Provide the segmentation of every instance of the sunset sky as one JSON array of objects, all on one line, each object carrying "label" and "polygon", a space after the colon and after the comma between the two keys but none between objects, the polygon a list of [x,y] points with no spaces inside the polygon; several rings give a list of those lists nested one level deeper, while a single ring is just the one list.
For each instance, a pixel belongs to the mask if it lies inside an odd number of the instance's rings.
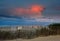
[{"label": "sunset sky", "polygon": [[60,23],[60,0],[0,0],[0,25],[47,25],[51,23]]}]

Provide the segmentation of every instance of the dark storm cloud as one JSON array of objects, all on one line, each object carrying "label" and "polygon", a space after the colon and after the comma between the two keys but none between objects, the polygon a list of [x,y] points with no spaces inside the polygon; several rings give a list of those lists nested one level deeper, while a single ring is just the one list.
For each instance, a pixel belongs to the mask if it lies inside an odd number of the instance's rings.
[{"label": "dark storm cloud", "polygon": [[10,14],[7,9],[0,9],[0,17],[10,17]]},{"label": "dark storm cloud", "polygon": [[12,15],[9,11],[9,9],[0,9],[0,17],[12,18],[21,18],[19,19],[23,18],[18,16]]}]

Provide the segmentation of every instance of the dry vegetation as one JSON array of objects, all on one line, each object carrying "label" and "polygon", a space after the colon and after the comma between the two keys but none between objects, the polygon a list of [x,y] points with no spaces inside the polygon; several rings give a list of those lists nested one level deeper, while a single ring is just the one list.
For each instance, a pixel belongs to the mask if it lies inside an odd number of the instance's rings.
[{"label": "dry vegetation", "polygon": [[60,24],[52,24],[47,27],[50,29],[45,28],[37,29],[34,30],[36,31],[31,30],[27,31],[29,30],[17,30],[15,33],[6,31],[0,31],[0,40],[4,40],[8,39],[12,40],[10,39],[16,39],[20,38],[25,39],[32,39],[40,36],[44,36],[55,35],[60,35]]}]

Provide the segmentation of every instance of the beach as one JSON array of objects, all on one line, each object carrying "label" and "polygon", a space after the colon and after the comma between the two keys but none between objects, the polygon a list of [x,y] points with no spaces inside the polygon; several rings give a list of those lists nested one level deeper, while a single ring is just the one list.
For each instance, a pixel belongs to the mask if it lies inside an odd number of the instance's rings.
[{"label": "beach", "polygon": [[53,35],[55,36],[51,36],[39,37],[32,39],[21,39],[9,40],[2,40],[5,41],[60,41],[60,35]]}]

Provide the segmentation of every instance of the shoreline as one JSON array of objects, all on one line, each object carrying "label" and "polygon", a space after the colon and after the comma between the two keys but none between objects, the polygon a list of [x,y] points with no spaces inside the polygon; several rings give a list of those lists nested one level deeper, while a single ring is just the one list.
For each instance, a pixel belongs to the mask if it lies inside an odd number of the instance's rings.
[{"label": "shoreline", "polygon": [[[60,41],[60,35],[52,35],[44,37],[39,37],[32,39],[22,39],[18,38],[20,39],[8,40],[2,40],[3,41]],[[0,41],[1,41],[1,40],[0,40]]]}]

